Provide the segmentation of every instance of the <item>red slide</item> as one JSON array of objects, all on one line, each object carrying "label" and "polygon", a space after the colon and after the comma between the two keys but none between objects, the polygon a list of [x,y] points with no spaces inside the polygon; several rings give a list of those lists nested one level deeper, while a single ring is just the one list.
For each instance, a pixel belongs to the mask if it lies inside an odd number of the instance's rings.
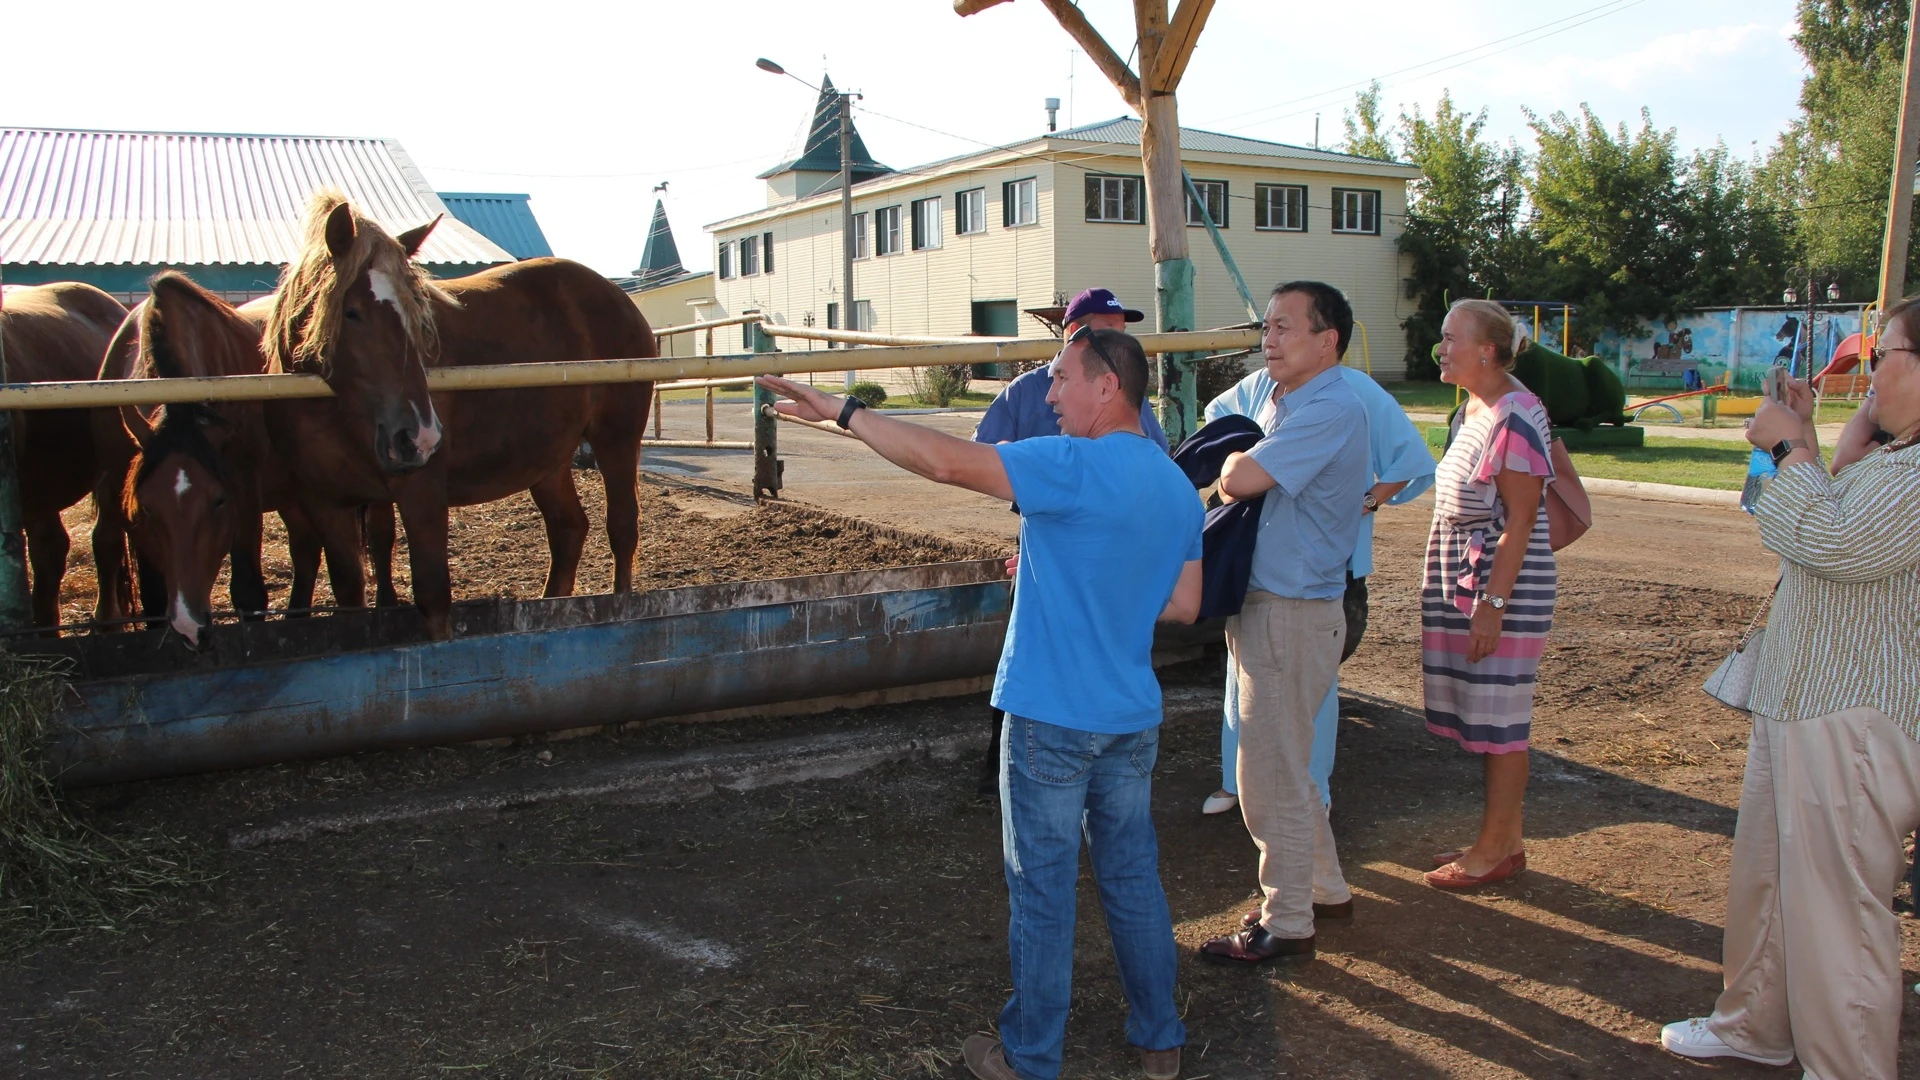
[{"label": "red slide", "polygon": [[1835,349],[1830,363],[1815,378],[1820,379],[1830,375],[1846,374],[1852,372],[1859,362],[1862,345],[1862,334],[1854,333],[1843,340]]}]

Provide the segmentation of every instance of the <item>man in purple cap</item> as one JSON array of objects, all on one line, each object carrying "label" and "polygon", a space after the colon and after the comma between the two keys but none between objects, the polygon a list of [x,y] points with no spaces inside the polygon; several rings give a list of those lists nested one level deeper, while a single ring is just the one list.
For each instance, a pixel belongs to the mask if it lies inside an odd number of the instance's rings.
[{"label": "man in purple cap", "polygon": [[[989,407],[973,435],[975,442],[998,444],[1061,434],[1057,417],[1046,399],[1052,380],[1050,364],[1015,377]],[[1083,325],[1098,330],[1124,330],[1127,323],[1143,321],[1142,312],[1126,308],[1108,289],[1094,288],[1078,293],[1066,310],[1065,334],[1069,336]],[[1148,403],[1142,402],[1141,423],[1144,433],[1165,451],[1169,444]]]},{"label": "man in purple cap", "polygon": [[[1054,362],[1016,376],[991,404],[972,436],[974,442],[994,444],[1016,442],[1029,438],[1061,435],[1057,414],[1047,402]],[[1127,323],[1143,321],[1143,312],[1126,308],[1108,289],[1092,288],[1080,292],[1066,308],[1064,334],[1067,338],[1083,326],[1096,330],[1124,330]],[[978,778],[978,791],[983,797],[997,793],[1002,723],[1000,711],[990,709],[990,741]],[[1169,443],[1148,402],[1143,399],[1140,419],[1143,432],[1165,452]]]}]

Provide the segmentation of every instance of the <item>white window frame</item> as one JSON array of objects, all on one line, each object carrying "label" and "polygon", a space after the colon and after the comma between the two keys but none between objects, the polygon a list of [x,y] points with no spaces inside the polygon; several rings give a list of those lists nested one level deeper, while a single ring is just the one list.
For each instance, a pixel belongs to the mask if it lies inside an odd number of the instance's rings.
[{"label": "white window frame", "polygon": [[[1305,185],[1289,184],[1257,184],[1255,188],[1255,229],[1261,231],[1307,232],[1307,189]],[[1297,199],[1297,206],[1287,206],[1284,201],[1281,205],[1283,210],[1297,210],[1297,224],[1275,225],[1273,196],[1278,193],[1292,193]]]},{"label": "white window frame", "polygon": [[1354,235],[1381,235],[1380,191],[1372,189],[1334,188],[1333,193],[1333,232]]},{"label": "white window frame", "polygon": [[[1217,228],[1224,229],[1228,228],[1229,198],[1228,181],[1193,179],[1193,186],[1208,202],[1207,209],[1213,218],[1213,223]],[[1183,203],[1187,218],[1187,224],[1191,227],[1204,227],[1205,223],[1198,212],[1198,205],[1183,184]],[[1218,191],[1217,210],[1215,201],[1209,194],[1213,189]]]},{"label": "white window frame", "polygon": [[740,242],[739,263],[739,272],[741,277],[757,275],[760,271],[759,249],[760,238],[755,235],[743,238]]},{"label": "white window frame", "polygon": [[911,202],[913,228],[910,243],[913,251],[936,250],[943,247],[943,226],[944,200],[938,196],[932,196]]},{"label": "white window frame", "polygon": [[735,278],[732,255],[732,243],[724,241],[718,245],[717,254],[717,263],[718,277],[722,280],[730,280]]},{"label": "white window frame", "polygon": [[869,259],[871,252],[871,242],[870,215],[867,211],[852,215],[854,247],[853,258],[857,260]]},{"label": "white window frame", "polygon": [[[1144,224],[1144,190],[1143,177],[1123,174],[1094,174],[1087,177],[1089,183],[1098,185],[1097,213],[1086,218],[1089,223]],[[1132,191],[1134,216],[1126,216],[1126,194]]]},{"label": "white window frame", "polygon": [[903,249],[900,225],[900,206],[896,205],[878,208],[874,212],[874,252],[876,257],[885,257],[899,254]]},{"label": "white window frame", "polygon": [[1003,220],[1009,229],[1038,225],[1037,178],[1029,177],[1007,182],[1003,187],[1003,199],[1007,201],[1003,211]]},{"label": "white window frame", "polygon": [[986,191],[984,186],[957,192],[955,196],[955,236],[961,236],[982,234],[987,231],[986,212]]}]

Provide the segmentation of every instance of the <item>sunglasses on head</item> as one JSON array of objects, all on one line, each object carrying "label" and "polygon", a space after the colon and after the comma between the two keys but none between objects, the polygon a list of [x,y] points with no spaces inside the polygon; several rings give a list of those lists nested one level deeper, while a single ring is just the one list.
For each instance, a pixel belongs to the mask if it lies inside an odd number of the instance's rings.
[{"label": "sunglasses on head", "polygon": [[1118,378],[1120,374],[1117,364],[1099,343],[1094,328],[1088,325],[1082,325],[1067,338],[1065,344],[1069,346],[1082,342],[1087,343],[1101,360]]},{"label": "sunglasses on head", "polygon": [[1870,351],[1867,362],[1867,369],[1870,374],[1877,370],[1880,364],[1887,355],[1892,353],[1903,352],[1920,356],[1920,349],[1905,347],[1888,347],[1876,346]]}]

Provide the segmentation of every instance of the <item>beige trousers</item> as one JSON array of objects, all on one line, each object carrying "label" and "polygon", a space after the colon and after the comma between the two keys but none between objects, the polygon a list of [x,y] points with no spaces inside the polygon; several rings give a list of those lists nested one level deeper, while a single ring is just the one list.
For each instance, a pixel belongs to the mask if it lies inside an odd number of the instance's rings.
[{"label": "beige trousers", "polygon": [[1902,1008],[1901,937],[1890,901],[1904,866],[1902,838],[1920,824],[1920,747],[1877,709],[1857,708],[1806,721],[1781,722],[1755,716],[1733,848],[1723,959],[1725,988],[1708,1023],[1713,1032],[1735,1049],[1766,1056],[1796,1054],[1808,1080],[1896,1080],[1898,1031]]},{"label": "beige trousers", "polygon": [[1339,903],[1351,897],[1341,874],[1327,812],[1309,775],[1314,715],[1335,681],[1346,625],[1341,600],[1290,600],[1259,590],[1249,590],[1240,614],[1228,619],[1226,633],[1239,679],[1240,741],[1236,776],[1243,819],[1259,851],[1258,877],[1263,890],[1262,923],[1276,937],[1295,939],[1314,936],[1312,903]]}]

